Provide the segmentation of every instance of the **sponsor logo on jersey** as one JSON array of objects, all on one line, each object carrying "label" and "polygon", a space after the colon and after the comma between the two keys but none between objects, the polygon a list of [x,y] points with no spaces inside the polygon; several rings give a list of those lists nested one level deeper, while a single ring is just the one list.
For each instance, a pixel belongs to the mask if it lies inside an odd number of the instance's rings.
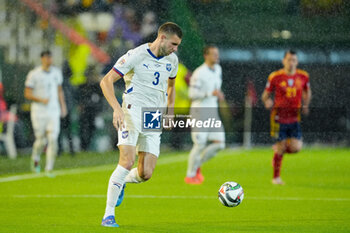
[{"label": "sponsor logo on jersey", "polygon": [[288,84],[289,86],[293,86],[294,82],[294,80],[292,79],[288,79]]},{"label": "sponsor logo on jersey", "polygon": [[170,63],[166,64],[166,70],[170,72],[172,68]]},{"label": "sponsor logo on jersey", "polygon": [[155,68],[156,67],[158,68],[162,66],[159,64],[155,64]]},{"label": "sponsor logo on jersey", "polygon": [[156,111],[144,111],[143,114],[143,128],[146,129],[160,129],[161,127],[161,119],[162,113],[158,110]]},{"label": "sponsor logo on jersey", "polygon": [[129,132],[127,131],[123,131],[122,134],[122,138],[125,139],[128,137]]}]

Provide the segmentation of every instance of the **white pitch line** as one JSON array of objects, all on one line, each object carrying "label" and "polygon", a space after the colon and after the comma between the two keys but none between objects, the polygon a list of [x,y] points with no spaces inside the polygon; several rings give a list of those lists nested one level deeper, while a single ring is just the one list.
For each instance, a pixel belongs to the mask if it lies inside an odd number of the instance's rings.
[{"label": "white pitch line", "polygon": [[[75,174],[79,174],[92,172],[109,171],[116,167],[116,164],[111,164],[107,165],[103,165],[91,167],[78,168],[55,170],[54,173],[57,176],[61,176]],[[26,173],[28,174],[10,176],[6,177],[0,178],[0,183],[15,181],[31,179],[35,179],[45,177],[45,173],[41,173],[37,174],[33,173]],[[162,165],[180,162],[186,161],[187,159],[187,155],[177,155],[179,156],[164,157],[165,158],[159,160],[158,165]]]},{"label": "white pitch line", "polygon": [[[93,172],[108,171],[114,169],[116,166],[116,164],[111,164],[107,165],[103,165],[90,167],[77,168],[67,169],[55,170],[54,173],[57,176],[61,176],[75,174],[79,174]],[[23,180],[34,179],[45,177],[45,173],[41,173],[37,174],[33,173],[25,173],[27,174],[9,176],[1,178],[0,179],[0,183],[10,182]],[[164,165],[173,163],[182,162],[186,161],[188,158],[188,154],[185,153],[180,155],[175,155],[167,157],[161,157],[157,163],[157,165]],[[242,152],[241,148],[237,147],[237,148],[226,149],[231,153],[228,155],[232,156],[234,154],[239,156]]]},{"label": "white pitch line", "polygon": [[[259,200],[292,201],[342,201],[347,202],[345,201],[350,201],[350,198],[327,198],[319,197],[321,198],[313,197],[259,197],[249,196],[244,199]],[[106,195],[94,194],[75,194],[69,195],[70,194],[66,195],[7,195],[9,196],[4,195],[0,197],[23,198],[106,198]],[[143,198],[146,199],[215,199],[218,197],[214,196],[196,196],[174,195],[159,195],[161,196],[153,195],[127,195],[126,198],[130,198],[139,199]]]},{"label": "white pitch line", "polygon": [[[67,175],[72,174],[78,174],[92,172],[104,171],[109,170],[113,168],[113,165],[103,165],[101,166],[89,167],[79,168],[67,169],[57,170],[53,173],[57,176]],[[0,178],[0,183],[14,181],[31,179],[35,179],[45,177],[45,173],[41,173],[37,174],[33,173],[29,173],[27,174],[10,176],[2,178]]]}]

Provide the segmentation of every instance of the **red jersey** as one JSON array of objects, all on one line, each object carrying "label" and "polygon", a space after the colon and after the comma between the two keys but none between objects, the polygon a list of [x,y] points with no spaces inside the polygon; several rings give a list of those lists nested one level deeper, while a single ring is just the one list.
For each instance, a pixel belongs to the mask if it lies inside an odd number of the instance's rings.
[{"label": "red jersey", "polygon": [[287,75],[283,69],[274,72],[269,75],[265,90],[270,93],[274,93],[274,104],[273,109],[271,113],[274,120],[280,123],[286,124],[298,122],[300,121],[300,110],[302,102],[302,92],[310,88],[309,80],[309,76],[307,72],[299,69],[297,69],[295,75]]}]

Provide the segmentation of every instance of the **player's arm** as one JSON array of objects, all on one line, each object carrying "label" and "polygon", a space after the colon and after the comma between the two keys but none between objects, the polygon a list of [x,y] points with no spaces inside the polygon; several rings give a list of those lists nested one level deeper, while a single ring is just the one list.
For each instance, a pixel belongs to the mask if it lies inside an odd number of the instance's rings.
[{"label": "player's arm", "polygon": [[311,89],[309,88],[305,90],[303,90],[302,94],[302,98],[303,102],[302,109],[303,114],[308,115],[309,111],[309,105],[311,101],[312,95]]},{"label": "player's arm", "polygon": [[309,113],[309,105],[311,101],[311,97],[312,95],[310,86],[309,77],[309,76],[306,72],[305,81],[305,82],[303,86],[302,95],[302,112],[304,115],[308,115]]},{"label": "player's arm", "polygon": [[62,86],[63,85],[59,85],[58,88],[58,93],[59,101],[61,109],[61,117],[66,117],[67,113],[67,109],[64,93]]},{"label": "player's arm", "polygon": [[271,97],[271,92],[270,92],[266,90],[264,90],[264,91],[261,98],[263,103],[264,103],[265,108],[267,109],[271,109],[273,105],[273,101]]},{"label": "player's arm", "polygon": [[219,88],[214,90],[212,93],[212,95],[217,97],[220,103],[221,102],[225,102],[225,98],[224,94],[221,89],[222,79],[222,72],[221,67],[220,65],[216,65],[219,67],[220,71],[220,75],[221,83]]},{"label": "player's arm", "polygon": [[112,69],[103,77],[103,78],[100,83],[100,86],[104,95],[104,96],[113,110],[113,124],[117,130],[121,129],[124,125],[124,114],[119,103],[118,102],[117,98],[115,96],[114,87],[114,83],[120,79],[121,78],[123,78],[119,74]]},{"label": "player's arm", "polygon": [[49,99],[43,98],[38,97],[33,94],[33,89],[29,87],[25,87],[24,92],[24,97],[28,100],[33,101],[39,103],[47,104],[49,101]]},{"label": "player's arm", "polygon": [[174,119],[175,115],[174,115],[175,97],[175,78],[170,78],[168,79],[167,96],[168,94],[167,103],[167,114],[164,119],[167,122],[164,127],[166,130],[170,130],[172,127],[170,123]]},{"label": "player's arm", "polygon": [[168,113],[169,115],[173,115],[174,113],[175,97],[175,77],[174,79],[170,79],[169,77],[167,91],[168,96],[167,105],[168,109]]},{"label": "player's arm", "polygon": [[194,100],[201,99],[205,98],[212,95],[212,93],[210,93],[207,91],[203,89],[203,86],[201,82],[201,75],[199,71],[195,71],[193,74],[193,76],[191,78],[189,90],[189,95],[190,99]]},{"label": "player's arm", "polygon": [[212,94],[213,96],[217,96],[219,100],[220,101],[224,101],[225,99],[224,93],[219,89],[217,89],[213,91]]},{"label": "player's arm", "polygon": [[275,84],[274,80],[275,74],[275,72],[274,72],[270,74],[263,93],[261,98],[264,105],[266,109],[271,109],[273,107],[274,103],[272,99],[272,93],[274,89]]}]

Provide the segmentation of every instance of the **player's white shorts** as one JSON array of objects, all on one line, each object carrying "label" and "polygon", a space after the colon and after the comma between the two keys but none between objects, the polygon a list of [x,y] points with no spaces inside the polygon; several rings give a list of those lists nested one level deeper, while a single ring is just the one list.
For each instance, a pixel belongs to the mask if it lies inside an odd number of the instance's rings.
[{"label": "player's white shorts", "polygon": [[60,130],[60,116],[59,112],[44,113],[42,112],[31,111],[31,120],[35,137],[38,138],[44,137],[48,132],[53,138],[58,138],[58,137]]},{"label": "player's white shorts", "polygon": [[160,146],[161,132],[143,132],[142,129],[143,125],[142,112],[142,108],[137,106],[132,105],[129,109],[124,104],[122,108],[124,113],[124,121],[125,127],[121,130],[118,131],[118,145],[130,145],[138,147],[136,151],[150,153],[158,157],[160,152]]}]

